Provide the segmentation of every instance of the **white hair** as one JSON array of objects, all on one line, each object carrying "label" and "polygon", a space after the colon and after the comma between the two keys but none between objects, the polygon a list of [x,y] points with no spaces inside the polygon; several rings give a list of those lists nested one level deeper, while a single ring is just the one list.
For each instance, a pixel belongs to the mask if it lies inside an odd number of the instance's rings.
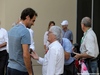
[{"label": "white hair", "polygon": [[60,42],[61,42],[62,38],[62,29],[58,26],[53,26],[48,30],[50,31],[55,35],[57,40]]}]

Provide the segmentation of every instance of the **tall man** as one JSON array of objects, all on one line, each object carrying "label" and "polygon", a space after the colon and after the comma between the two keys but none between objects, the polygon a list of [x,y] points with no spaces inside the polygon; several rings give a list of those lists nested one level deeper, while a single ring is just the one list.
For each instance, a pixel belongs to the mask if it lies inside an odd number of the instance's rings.
[{"label": "tall man", "polygon": [[35,19],[36,21],[37,13],[31,8],[27,8],[23,10],[21,14],[21,22],[17,25],[11,28],[8,33],[8,38],[9,48],[8,46],[9,50],[9,58],[8,71],[8,75],[33,75],[32,70],[31,58],[30,55],[29,50],[29,46],[31,43],[30,38],[30,34],[28,30],[27,31],[27,26],[28,28],[31,27],[33,24],[34,26]]},{"label": "tall man", "polygon": [[97,38],[94,32],[91,27],[91,19],[88,17],[84,17],[81,21],[81,27],[84,33],[84,35],[81,40],[81,44],[80,49],[81,54],[76,54],[75,58],[78,59],[85,59],[86,64],[90,73],[97,73],[97,59],[96,59],[99,53],[98,45],[97,40]]}]

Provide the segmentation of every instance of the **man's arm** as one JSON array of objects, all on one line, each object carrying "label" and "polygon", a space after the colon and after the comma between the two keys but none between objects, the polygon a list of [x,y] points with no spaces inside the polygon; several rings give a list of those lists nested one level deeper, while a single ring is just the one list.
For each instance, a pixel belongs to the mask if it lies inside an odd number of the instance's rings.
[{"label": "man's arm", "polygon": [[77,59],[84,58],[92,58],[92,56],[91,56],[86,53],[78,54],[80,53],[74,53],[77,55],[73,56]]},{"label": "man's arm", "polygon": [[65,58],[67,61],[70,57],[70,53],[69,53],[65,51],[64,52]]},{"label": "man's arm", "polygon": [[73,34],[71,30],[71,39],[70,40],[73,45]]},{"label": "man's arm", "polygon": [[7,45],[8,39],[8,35],[6,30],[4,28],[4,30],[3,33],[4,31],[3,37],[5,38],[2,38],[6,41],[4,43],[0,44],[0,48],[5,47]]},{"label": "man's arm", "polygon": [[44,59],[44,58],[39,57],[37,53],[34,51],[33,50],[31,54],[30,54],[33,59],[37,60],[38,63],[42,65],[43,65]]},{"label": "man's arm", "polygon": [[69,59],[72,51],[72,43],[67,39],[63,39],[63,43],[64,47],[63,45],[64,50],[65,58],[67,61]]},{"label": "man's arm", "polygon": [[5,43],[0,44],[0,48],[5,47],[7,44],[7,42],[3,42]]},{"label": "man's arm", "polygon": [[28,48],[29,50],[29,48],[28,44],[24,44],[22,45],[23,51],[23,57],[26,68],[29,74],[30,75],[32,75],[32,67],[30,54]]}]

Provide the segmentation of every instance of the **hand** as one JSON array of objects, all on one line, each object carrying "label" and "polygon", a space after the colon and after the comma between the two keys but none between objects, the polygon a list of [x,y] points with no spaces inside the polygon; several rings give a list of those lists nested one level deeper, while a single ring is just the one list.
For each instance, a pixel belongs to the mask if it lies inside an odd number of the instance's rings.
[{"label": "hand", "polygon": [[29,75],[33,75],[31,72]]},{"label": "hand", "polygon": [[45,55],[48,51],[49,50],[45,50]]},{"label": "hand", "polygon": [[77,54],[73,57],[77,60],[81,58],[81,54],[73,52],[75,53],[73,54]]},{"label": "hand", "polygon": [[33,51],[32,48],[31,50],[30,48],[30,55]]},{"label": "hand", "polygon": [[39,60],[39,58],[38,54],[34,51],[33,50],[31,54],[30,54],[33,59],[38,60]]}]

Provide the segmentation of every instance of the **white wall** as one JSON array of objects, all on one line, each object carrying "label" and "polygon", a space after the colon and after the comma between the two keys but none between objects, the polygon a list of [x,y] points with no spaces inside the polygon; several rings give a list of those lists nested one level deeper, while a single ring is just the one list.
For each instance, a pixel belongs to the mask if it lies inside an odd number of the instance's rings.
[{"label": "white wall", "polygon": [[5,0],[0,0],[0,19],[1,23],[0,27],[2,27],[6,28],[5,25]]},{"label": "white wall", "polygon": [[[43,39],[44,33],[47,29],[47,28],[49,21],[53,20],[54,22],[55,20],[56,25],[60,26],[61,28],[60,24],[62,21],[63,20],[67,19],[69,22],[69,26],[68,26],[71,31],[72,29],[72,31],[74,35],[74,44],[76,41],[76,0],[0,0],[0,10],[1,8],[0,15],[0,20],[2,21],[2,25],[1,26],[8,30],[12,27],[12,23],[17,21],[18,17],[19,19],[20,14],[24,8],[30,7],[36,10],[38,14],[38,16],[35,23],[35,26],[31,28],[34,30],[34,37],[35,35],[34,39],[35,43],[36,51],[40,56],[43,56],[44,54],[43,43]],[[34,61],[33,60],[34,65],[36,65],[38,64]]]}]

